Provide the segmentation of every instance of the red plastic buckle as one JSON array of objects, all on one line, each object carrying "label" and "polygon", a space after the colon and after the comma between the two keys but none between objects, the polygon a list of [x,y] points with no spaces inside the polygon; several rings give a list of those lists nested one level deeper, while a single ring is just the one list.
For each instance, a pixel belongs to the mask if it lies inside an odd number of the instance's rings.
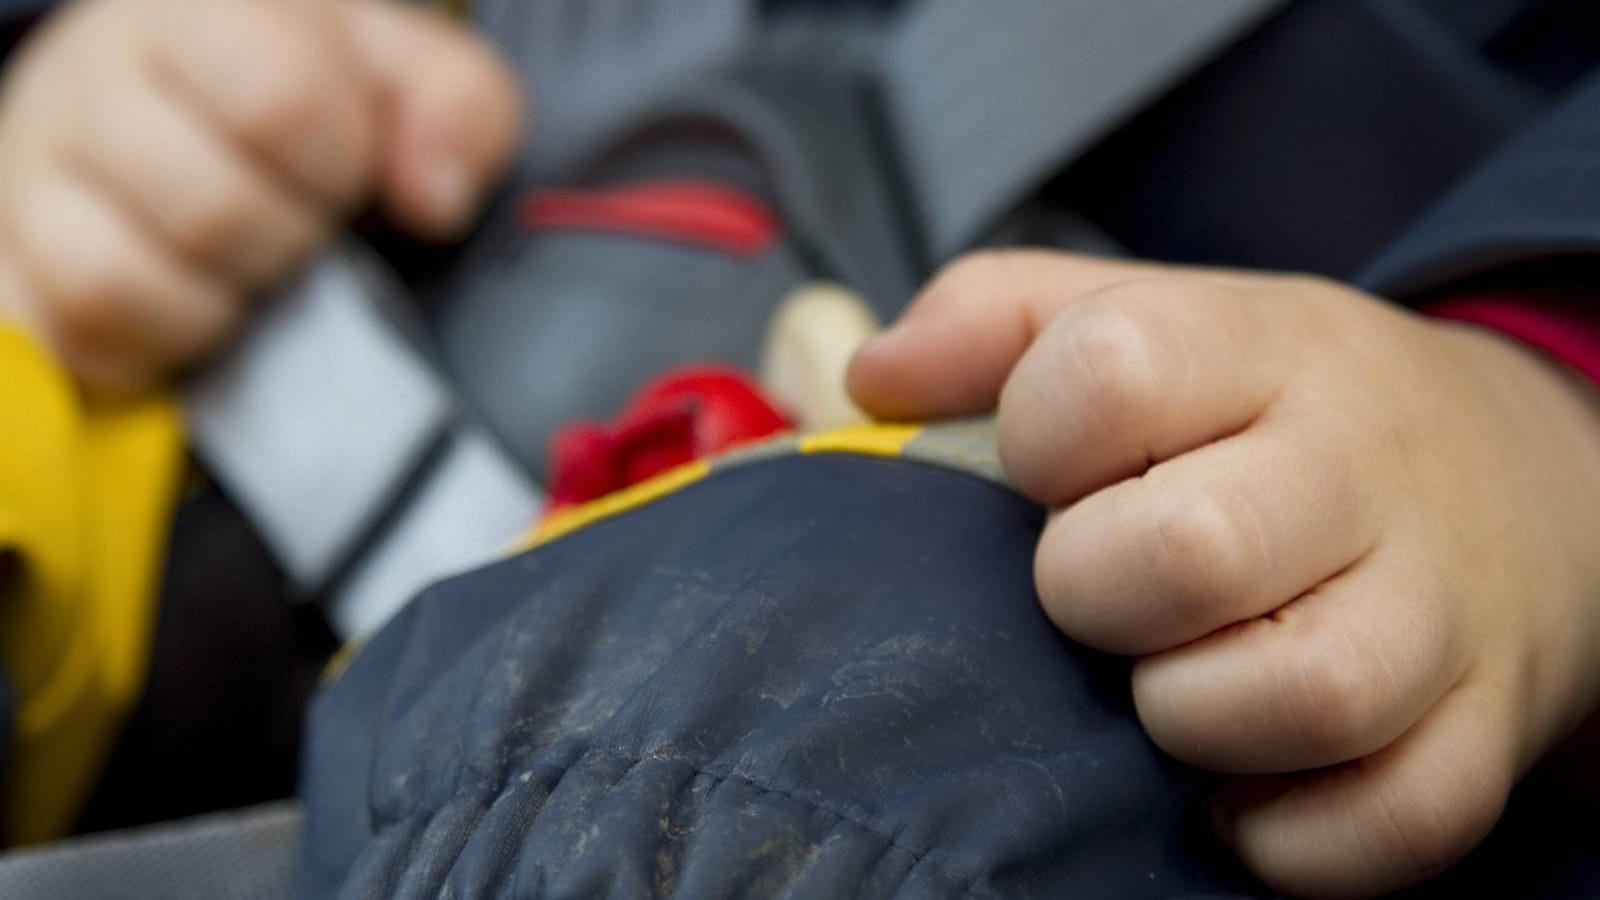
[{"label": "red plastic buckle", "polygon": [[612,423],[581,422],[559,429],[551,439],[549,489],[552,510],[592,500],[691,461],[792,428],[793,422],[765,397],[755,383],[737,370],[720,366],[704,365],[678,369],[653,381],[635,395]]}]

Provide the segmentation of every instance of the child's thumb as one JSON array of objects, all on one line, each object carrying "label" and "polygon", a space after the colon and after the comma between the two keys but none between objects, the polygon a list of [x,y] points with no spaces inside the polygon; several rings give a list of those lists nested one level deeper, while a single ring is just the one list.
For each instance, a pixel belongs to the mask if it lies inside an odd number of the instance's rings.
[{"label": "child's thumb", "polygon": [[1012,249],[977,251],[948,264],[923,288],[897,323],[865,345],[853,360],[847,377],[851,396],[866,412],[883,419],[925,419],[993,412],[1011,370],[1053,314],[1078,295],[1124,281],[1168,272],[1160,265],[1099,259],[1048,250]]}]

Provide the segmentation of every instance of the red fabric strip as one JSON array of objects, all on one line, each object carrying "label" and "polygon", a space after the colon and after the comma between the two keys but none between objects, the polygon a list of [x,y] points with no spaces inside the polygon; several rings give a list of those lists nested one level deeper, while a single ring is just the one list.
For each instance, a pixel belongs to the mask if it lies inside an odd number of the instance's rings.
[{"label": "red fabric strip", "polygon": [[533,192],[521,202],[519,219],[528,229],[582,229],[672,240],[699,245],[741,257],[754,256],[768,249],[780,233],[777,218],[765,204],[748,194],[714,182],[686,179],[642,182],[605,188],[583,189],[547,189]]}]

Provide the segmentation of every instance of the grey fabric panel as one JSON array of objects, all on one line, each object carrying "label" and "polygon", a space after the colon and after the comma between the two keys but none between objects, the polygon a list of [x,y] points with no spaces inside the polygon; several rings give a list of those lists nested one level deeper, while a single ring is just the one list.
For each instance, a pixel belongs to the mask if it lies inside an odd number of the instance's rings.
[{"label": "grey fabric panel", "polygon": [[542,506],[539,491],[484,434],[476,430],[460,432],[426,476],[426,480],[340,587],[329,611],[334,630],[344,640],[361,640],[386,622],[408,600],[433,581],[487,562],[535,520]]},{"label": "grey fabric panel", "polygon": [[80,900],[84,898],[116,898],[122,900],[276,900],[293,896],[295,870],[303,817],[298,803],[284,802],[124,832],[113,832],[0,855],[0,897],[34,900]]},{"label": "grey fabric panel", "polygon": [[479,27],[517,66],[532,109],[537,139],[525,142],[525,162],[531,171],[546,175],[571,168],[606,133],[653,104],[654,100],[689,76],[728,62],[744,46],[755,19],[752,0],[477,0],[473,14]]},{"label": "grey fabric panel", "polygon": [[936,259],[967,247],[1028,190],[1280,6],[1284,0],[1019,0],[999,6],[967,0],[928,0],[907,14],[885,51],[884,100]]},{"label": "grey fabric panel", "polygon": [[668,241],[594,233],[552,232],[521,236],[523,242],[502,258],[468,262],[468,277],[453,293],[450,314],[441,325],[441,343],[448,365],[466,395],[501,441],[532,472],[544,471],[547,437],[556,426],[578,419],[610,418],[644,381],[676,365],[715,360],[754,369],[771,310],[804,275],[799,263],[781,244],[753,260]]},{"label": "grey fabric panel", "polygon": [[929,271],[929,256],[911,219],[904,174],[893,157],[873,86],[876,76],[881,29],[876,20],[847,18],[830,23],[795,21],[773,33],[747,69],[736,72],[738,82],[751,88],[751,96],[740,98],[728,83],[704,92],[704,101],[742,129],[768,166],[776,201],[790,228],[791,239],[815,256],[823,277],[844,283],[862,295],[885,322],[894,318]]},{"label": "grey fabric panel", "polygon": [[438,441],[454,416],[449,392],[384,321],[355,266],[345,257],[333,253],[315,264],[302,281],[266,307],[246,340],[213,368],[185,388],[183,398],[191,445],[247,515],[294,581],[307,592],[322,585],[377,519],[429,449]]}]

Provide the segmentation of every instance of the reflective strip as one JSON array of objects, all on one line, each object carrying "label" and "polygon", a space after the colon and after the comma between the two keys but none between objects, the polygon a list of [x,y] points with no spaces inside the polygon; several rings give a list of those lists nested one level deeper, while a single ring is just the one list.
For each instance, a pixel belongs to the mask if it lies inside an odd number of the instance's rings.
[{"label": "reflective strip", "polygon": [[299,283],[267,305],[248,339],[183,393],[191,444],[213,475],[239,505],[297,586],[308,592],[322,586],[381,515],[422,458],[443,436],[453,417],[451,398],[441,383],[396,336],[371,301],[350,259],[332,254],[314,265]]},{"label": "reflective strip", "polygon": [[366,260],[348,249],[320,259],[296,285],[270,305],[247,340],[219,366],[188,387],[184,397],[192,446],[215,478],[240,507],[299,590],[308,595],[331,590],[331,619],[342,638],[359,638],[376,629],[428,582],[489,560],[540,512],[540,491],[488,435],[463,416],[450,390],[386,316],[383,304],[397,301],[378,292],[400,290],[369,276]]},{"label": "reflective strip", "polygon": [[329,613],[336,632],[345,638],[357,638],[374,632],[430,582],[491,560],[539,515],[539,492],[484,434],[473,431],[457,435],[415,494],[338,588]]}]

